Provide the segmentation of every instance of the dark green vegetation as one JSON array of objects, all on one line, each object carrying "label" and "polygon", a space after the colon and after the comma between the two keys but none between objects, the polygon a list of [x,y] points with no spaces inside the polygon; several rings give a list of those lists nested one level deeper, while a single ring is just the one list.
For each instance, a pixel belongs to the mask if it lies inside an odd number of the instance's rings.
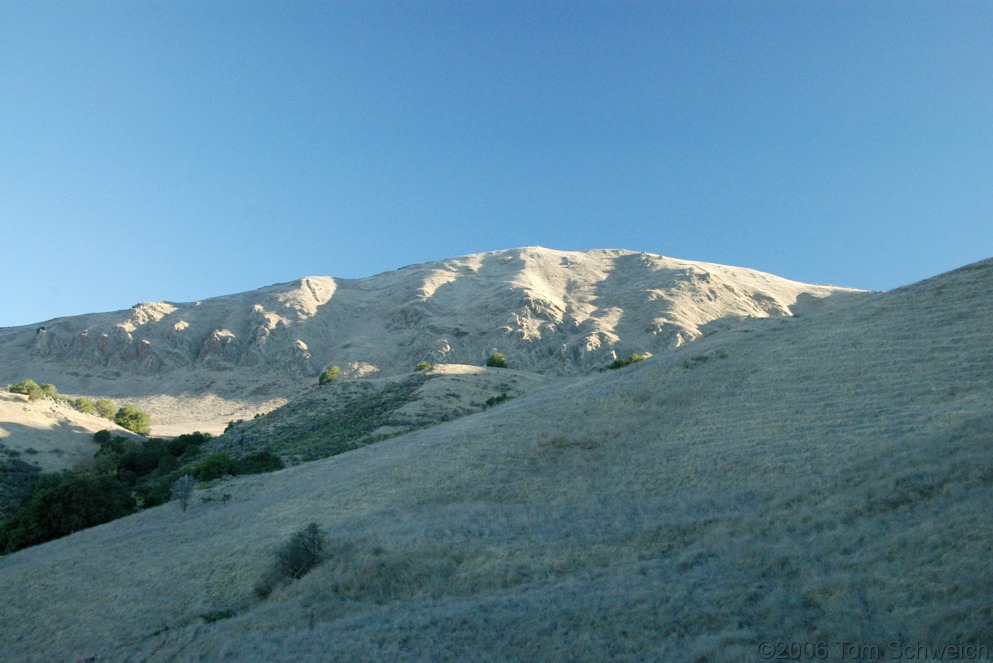
[{"label": "dark green vegetation", "polygon": [[208,481],[227,475],[254,474],[282,469],[283,464],[279,457],[264,451],[237,458],[225,453],[209,453],[202,448],[212,437],[198,432],[166,440],[153,438],[141,443],[103,430],[93,436],[100,447],[94,457],[81,463],[70,473],[52,473],[24,477],[32,484],[25,491],[20,506],[0,529],[0,553],[8,553],[127,515],[138,509],[159,505],[171,499],[173,486],[180,477],[188,474],[198,481]]},{"label": "dark green vegetation", "polygon": [[635,353],[626,358],[618,358],[605,368],[612,370],[614,370],[625,367],[637,362],[643,361],[647,358],[643,355]]},{"label": "dark green vegetation", "polygon": [[0,444],[0,452],[3,456],[0,460],[0,523],[4,522],[15,513],[30,493],[40,474],[39,468],[18,458],[20,453],[13,449],[4,448]]},{"label": "dark green vegetation", "polygon": [[331,366],[320,374],[318,384],[323,385],[337,380],[341,374],[341,369],[337,366]]},{"label": "dark green vegetation", "polygon": [[26,395],[32,401],[48,397],[55,399],[58,398],[57,390],[54,385],[50,384],[39,385],[35,380],[27,379],[21,382],[13,384],[9,387],[9,392]]},{"label": "dark green vegetation", "polygon": [[488,367],[506,368],[508,367],[506,361],[505,356],[501,353],[497,352],[490,355],[484,364]]},{"label": "dark green vegetation", "polygon": [[236,450],[242,453],[266,450],[294,462],[305,462],[339,454],[397,434],[374,434],[379,429],[385,427],[403,428],[402,432],[438,422],[434,420],[412,420],[398,416],[397,410],[415,399],[417,388],[431,378],[422,372],[416,372],[401,380],[384,384],[370,381],[344,381],[336,383],[332,392],[319,390],[309,398],[302,398],[284,405],[279,411],[281,424],[270,426],[267,416],[232,426],[218,442],[218,448]]},{"label": "dark green vegetation", "polygon": [[97,414],[102,417],[113,420],[114,417],[117,411],[117,408],[111,399],[101,398],[95,401],[94,406]]},{"label": "dark green vegetation", "polygon": [[141,435],[146,435],[150,432],[151,426],[151,419],[149,414],[133,405],[125,405],[115,414],[114,421],[121,427]]},{"label": "dark green vegetation", "polygon": [[314,521],[292,535],[290,539],[277,550],[274,563],[254,588],[256,596],[261,599],[267,598],[276,587],[300,578],[325,560],[328,556],[326,535]]},{"label": "dark green vegetation", "polygon": [[39,478],[28,500],[0,530],[0,552],[7,553],[50,540],[130,514],[136,509],[135,500],[125,485],[109,476],[95,476],[79,474],[45,474]]},{"label": "dark green vegetation", "polygon": [[505,391],[498,396],[488,398],[485,402],[485,407],[491,407],[498,404],[505,402],[511,398]]}]

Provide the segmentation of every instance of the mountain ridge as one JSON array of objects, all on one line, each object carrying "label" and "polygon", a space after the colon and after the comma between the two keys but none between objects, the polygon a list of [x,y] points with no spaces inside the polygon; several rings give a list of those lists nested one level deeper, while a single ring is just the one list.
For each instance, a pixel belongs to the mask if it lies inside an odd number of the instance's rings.
[{"label": "mountain ridge", "polygon": [[265,409],[273,399],[284,399],[330,364],[342,366],[345,377],[407,373],[418,362],[480,364],[494,351],[503,353],[514,368],[552,375],[584,374],[631,353],[663,353],[699,337],[714,326],[748,318],[787,315],[831,296],[858,293],[852,289],[803,284],[753,270],[623,250],[559,251],[537,247],[522,247],[411,265],[360,279],[310,276],[250,291],[190,302],[144,302],[126,310],[57,318],[40,324],[0,329],[0,381],[17,381],[26,377],[56,383],[63,392],[111,396],[189,398],[210,394],[234,404],[232,411]]}]

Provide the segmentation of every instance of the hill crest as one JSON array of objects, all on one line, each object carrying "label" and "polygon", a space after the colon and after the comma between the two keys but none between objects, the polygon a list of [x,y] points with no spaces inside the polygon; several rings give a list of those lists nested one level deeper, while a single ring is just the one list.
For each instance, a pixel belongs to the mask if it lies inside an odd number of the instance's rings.
[{"label": "hill crest", "polygon": [[235,418],[290,396],[328,365],[340,365],[346,377],[405,374],[418,362],[480,365],[492,352],[502,352],[512,367],[548,375],[584,374],[632,353],[663,354],[718,326],[751,317],[783,316],[833,295],[857,292],[849,289],[799,283],[757,271],[623,250],[559,251],[537,247],[523,247],[412,265],[360,279],[312,276],[251,291],[186,303],[145,302],[123,311],[58,318],[41,324],[0,330],[0,382],[30,378],[55,383],[63,392],[134,398],[169,397],[160,402],[210,395],[232,404],[224,413]]}]

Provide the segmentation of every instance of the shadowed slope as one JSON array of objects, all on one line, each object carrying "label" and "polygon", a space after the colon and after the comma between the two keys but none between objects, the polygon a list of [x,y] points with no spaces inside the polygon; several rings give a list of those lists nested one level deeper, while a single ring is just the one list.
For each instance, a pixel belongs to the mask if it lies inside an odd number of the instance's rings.
[{"label": "shadowed slope", "polygon": [[[229,504],[198,501],[184,514],[171,504],[0,559],[7,600],[0,604],[0,657],[11,660],[65,660],[99,651],[102,660],[594,660],[753,660],[759,641],[825,641],[836,660],[839,641],[873,644],[993,643],[990,551],[993,544],[993,348],[989,343],[993,262],[985,262],[912,286],[795,318],[756,321],[623,370],[590,376],[451,423],[273,474],[237,480],[219,489],[233,495]],[[329,531],[334,557],[329,563],[259,603],[250,592],[277,545],[311,519]],[[225,610],[233,616],[208,623],[200,616]]]}]

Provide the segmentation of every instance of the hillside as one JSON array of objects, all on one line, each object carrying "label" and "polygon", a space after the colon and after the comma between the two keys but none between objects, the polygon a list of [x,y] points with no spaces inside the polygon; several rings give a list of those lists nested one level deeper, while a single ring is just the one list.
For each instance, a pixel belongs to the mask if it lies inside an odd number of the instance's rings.
[{"label": "hillside", "polygon": [[0,392],[0,524],[7,519],[20,501],[21,492],[19,488],[29,478],[38,472],[57,472],[71,468],[84,459],[91,458],[99,447],[93,440],[93,434],[101,430],[112,430],[116,436],[138,437],[109,420],[90,414],[81,413],[66,403],[48,399],[30,401],[25,395]]},{"label": "hillside", "polygon": [[337,381],[321,386],[313,385],[285,405],[263,416],[232,425],[224,434],[207,443],[207,448],[242,456],[259,451],[269,451],[292,463],[315,460],[414,430],[434,425],[478,412],[491,405],[539,390],[555,382],[554,378],[508,369],[461,365],[438,365],[424,371],[389,377]]},{"label": "hillside", "polygon": [[358,280],[314,276],[249,292],[188,303],[158,302],[136,304],[131,310],[60,318],[30,326],[0,329],[0,384],[30,378],[57,384],[61,391],[130,400],[152,414],[154,435],[172,435],[198,430],[219,434],[230,420],[247,419],[282,405],[330,364],[342,366],[346,377],[407,374],[417,363],[481,365],[494,350],[504,353],[512,368],[549,375],[582,375],[632,353],[666,353],[723,325],[746,318],[788,315],[827,297],[854,291],[798,283],[757,271],[619,250],[571,252],[529,247],[419,264]]},{"label": "hillside", "polygon": [[[466,417],[276,473],[241,479],[198,493],[185,514],[171,503],[0,559],[6,601],[0,603],[0,660],[71,660],[97,654],[100,661],[559,660],[756,660],[760,642],[825,642],[829,660],[840,660],[842,641],[889,652],[888,646],[993,645],[993,608],[988,589],[993,581],[993,348],[989,341],[993,260],[890,292],[861,295],[791,317],[748,320],[622,370],[574,378]],[[261,601],[251,591],[282,541],[312,519],[330,533],[331,561]],[[203,501],[224,491],[231,499]]]}]

